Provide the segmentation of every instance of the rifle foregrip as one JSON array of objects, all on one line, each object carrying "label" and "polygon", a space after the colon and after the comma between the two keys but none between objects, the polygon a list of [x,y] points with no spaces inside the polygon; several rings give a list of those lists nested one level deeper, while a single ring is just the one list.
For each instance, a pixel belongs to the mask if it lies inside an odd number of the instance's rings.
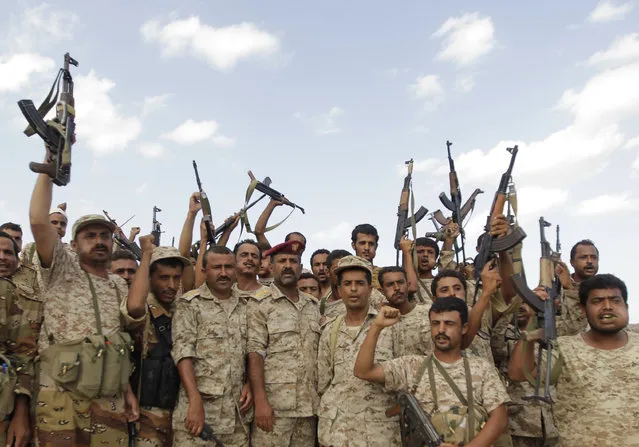
[{"label": "rifle foregrip", "polygon": [[526,234],[521,227],[515,227],[511,233],[504,237],[496,239],[492,239],[490,247],[490,252],[497,253],[509,250],[515,247],[517,244],[521,243],[526,236]]},{"label": "rifle foregrip", "polygon": [[503,214],[503,212],[506,200],[506,195],[499,192],[498,192],[495,197],[494,204],[491,215],[491,219],[499,215]]},{"label": "rifle foregrip", "polygon": [[43,174],[47,174],[50,178],[55,178],[56,174],[56,168],[53,164],[45,163],[30,162],[29,165],[30,170],[36,173]]}]

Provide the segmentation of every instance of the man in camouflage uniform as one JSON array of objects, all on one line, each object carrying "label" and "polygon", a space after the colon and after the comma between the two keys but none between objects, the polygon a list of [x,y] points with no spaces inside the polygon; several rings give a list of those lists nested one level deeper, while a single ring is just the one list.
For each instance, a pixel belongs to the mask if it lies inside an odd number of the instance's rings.
[{"label": "man in camouflage uniform", "polygon": [[305,447],[314,445],[316,434],[316,413],[319,400],[317,392],[317,349],[320,333],[319,321],[320,317],[316,304],[311,297],[296,290],[301,266],[298,242],[291,241],[272,248],[271,257],[273,265],[274,281],[268,294],[251,298],[247,310],[249,366],[249,375],[255,402],[255,420],[252,436],[252,444],[260,447],[283,446]]},{"label": "man in camouflage uniform", "polygon": [[312,273],[318,278],[320,285],[320,297],[327,293],[331,287],[331,283],[328,262],[328,258],[330,251],[322,248],[313,252],[310,259],[311,269]]},{"label": "man in camouflage uniform", "polygon": [[[355,375],[363,380],[382,385],[390,392],[405,392],[413,394],[426,414],[430,415],[435,427],[448,443],[441,445],[450,446],[461,441],[475,445],[487,446],[493,444],[507,427],[508,419],[505,404],[509,398],[494,366],[483,358],[464,355],[461,350],[462,338],[468,327],[468,311],[464,300],[454,297],[436,298],[430,312],[430,320],[434,353],[428,356],[418,355],[406,356],[376,364],[375,350],[384,328],[399,322],[399,310],[388,307],[382,308],[372,325],[359,351],[354,370]],[[466,415],[472,411],[476,421],[471,426]],[[473,400],[471,404],[471,391]]]},{"label": "man in camouflage uniform", "polygon": [[321,295],[320,296],[321,288],[320,283],[318,278],[312,273],[308,272],[305,272],[301,274],[297,284],[298,290],[312,296],[316,302],[319,302]]},{"label": "man in camouflage uniform", "polygon": [[377,230],[372,224],[359,224],[352,230],[351,237],[351,246],[357,256],[365,259],[371,263],[373,275],[373,289],[379,289],[380,287],[377,277],[379,268],[374,266],[373,261],[376,255],[376,251],[378,247],[379,237]]},{"label": "man in camouflage uniform", "polygon": [[[379,385],[368,383],[353,376],[353,368],[358,351],[377,313],[376,309],[368,303],[372,288],[372,269],[369,262],[359,257],[347,256],[339,260],[335,271],[338,277],[339,293],[346,307],[346,313],[340,315],[325,327],[320,340],[318,354],[318,368],[319,390],[321,397],[319,413],[318,436],[320,446],[348,446],[384,447],[400,445],[398,417],[386,418],[385,411],[396,403],[394,393],[387,393]],[[380,341],[375,353],[376,358],[381,361],[389,360],[395,357],[394,337],[390,332]]]},{"label": "man in camouflage uniform", "polygon": [[[72,232],[72,246],[77,254],[73,254],[64,246],[49,219],[48,211],[51,203],[52,181],[46,174],[39,174],[30,203],[30,221],[40,263],[42,278],[47,288],[41,295],[44,308],[44,320],[38,344],[39,358],[39,387],[35,409],[37,441],[40,446],[69,446],[116,445],[128,443],[127,422],[139,418],[137,400],[130,387],[125,384],[130,364],[126,355],[126,335],[122,331],[126,304],[129,297],[145,299],[148,292],[148,267],[152,246],[150,236],[142,246],[143,256],[140,271],[146,270],[146,277],[141,275],[139,284],[134,283],[129,291],[121,277],[108,274],[107,267],[111,256],[113,224],[100,215],[83,216],[75,222]],[[117,371],[111,366],[109,374],[96,372],[89,363],[100,364],[86,358],[106,360],[116,348],[120,354]],[[109,382],[113,390],[115,379],[118,386],[114,393],[103,397],[101,393]],[[78,385],[92,385],[91,390],[80,391]],[[106,343],[117,338],[124,343]],[[137,321],[141,324],[144,320],[143,316]]]},{"label": "man in camouflage uniform", "polygon": [[[162,389],[150,389],[144,386],[146,380],[161,386],[160,382],[154,382],[144,375],[145,363],[150,355],[156,357],[162,354],[170,356],[172,326],[171,321],[175,312],[184,271],[191,266],[190,261],[180,255],[177,249],[172,247],[155,247],[152,253],[149,270],[149,293],[145,301],[128,300],[126,320],[133,322],[136,353],[140,362],[133,376],[132,386],[138,398],[140,407],[140,418],[136,445],[151,447],[170,447],[173,441],[172,426],[172,408],[162,408],[156,405],[169,406],[161,402],[153,405],[160,393],[166,398],[170,390]],[[147,308],[144,326],[137,325],[135,316],[144,315]],[[155,370],[151,374],[158,374]],[[165,337],[162,341],[159,337]]]},{"label": "man in camouflage uniform", "polygon": [[23,239],[23,232],[21,226],[12,222],[6,222],[0,226],[0,231],[1,231],[7,234],[15,241],[18,248],[18,253],[22,251]]},{"label": "man in camouflage uniform", "polygon": [[261,254],[261,260],[260,267],[258,271],[258,280],[261,284],[266,286],[270,286],[273,282],[272,267],[270,256],[265,255],[266,251],[270,249],[269,245],[259,242],[258,243]]},{"label": "man in camouflage uniform", "polygon": [[233,250],[236,262],[235,270],[236,282],[233,287],[237,293],[248,301],[252,295],[256,294],[262,289],[267,287],[260,283],[257,275],[261,265],[262,258],[262,254],[258,244],[254,240],[247,239],[237,243]]},{"label": "man in camouflage uniform", "polygon": [[[54,229],[60,240],[65,237],[67,228],[68,219],[66,213],[66,203],[58,205],[56,208],[51,209],[48,218],[50,223]],[[40,266],[36,251],[35,242],[26,244],[21,251],[21,262],[25,265],[32,267],[38,270]]]},{"label": "man in camouflage uniform", "polygon": [[179,300],[173,322],[173,357],[178,366],[181,382],[177,406],[173,414],[174,446],[206,446],[212,443],[198,438],[206,422],[226,447],[243,447],[249,445],[249,430],[250,414],[246,414],[252,404],[251,388],[246,381],[246,300],[232,286],[235,279],[235,256],[227,247],[213,246],[204,254],[203,265],[207,281],[198,288],[186,293]]},{"label": "man in camouflage uniform", "polygon": [[109,270],[112,273],[121,277],[126,282],[129,288],[132,284],[138,267],[138,263],[134,255],[130,252],[126,250],[116,250],[112,255]]},{"label": "man in camouflage uniform", "polygon": [[42,306],[39,300],[39,291],[35,271],[18,263],[18,246],[11,235],[0,230],[0,350],[2,370],[0,374],[0,445],[11,445],[22,446],[27,445],[30,435],[29,404],[34,391],[34,359],[36,355],[36,342],[42,319]]},{"label": "man in camouflage uniform", "polygon": [[[556,349],[552,362],[551,382],[556,384],[556,402],[554,408],[555,423],[563,446],[639,446],[639,371],[637,360],[639,356],[639,335],[625,330],[628,323],[628,297],[626,285],[616,276],[601,273],[581,282],[579,288],[580,302],[590,327],[589,331],[570,336],[560,336],[555,342]],[[509,375],[512,380],[525,381],[524,367],[535,375],[534,347],[540,336],[539,330],[524,335],[513,351],[509,364]],[[543,299],[548,299],[548,295],[542,289],[535,289],[536,294]],[[527,341],[529,345],[524,353],[524,343]],[[543,363],[540,371],[546,371]]]}]

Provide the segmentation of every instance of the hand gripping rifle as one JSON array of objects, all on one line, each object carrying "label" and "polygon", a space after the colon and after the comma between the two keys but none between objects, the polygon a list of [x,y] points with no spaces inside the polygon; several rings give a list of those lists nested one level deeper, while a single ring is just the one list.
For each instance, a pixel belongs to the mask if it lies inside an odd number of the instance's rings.
[{"label": "hand gripping rifle", "polygon": [[475,259],[474,268],[474,278],[476,286],[475,295],[473,300],[473,304],[476,302],[481,278],[481,273],[484,267],[493,257],[495,253],[510,250],[522,241],[527,236],[520,226],[514,227],[508,235],[495,239],[490,234],[491,226],[491,222],[493,218],[503,213],[505,203],[507,198],[508,188],[512,175],[514,164],[518,150],[518,145],[507,149],[511,156],[509,167],[502,175],[498,189],[497,189],[485,227],[485,232],[480,243],[479,252]]},{"label": "hand gripping rifle", "polygon": [[152,231],[151,233],[153,237],[153,243],[156,247],[160,247],[161,232],[162,234],[161,227],[161,223],[157,219],[157,213],[162,211],[161,209],[154,205],[153,210],[153,214]]},{"label": "hand gripping rifle", "polygon": [[[552,403],[550,391],[550,383],[552,366],[551,361],[553,342],[556,338],[556,321],[555,306],[556,290],[553,286],[556,264],[558,257],[558,253],[553,251],[545,236],[545,228],[552,225],[541,216],[539,222],[541,241],[540,276],[540,284],[549,295],[548,300],[542,300],[530,289],[521,273],[514,274],[511,278],[516,291],[523,299],[527,303],[536,311],[538,327],[543,325],[544,338],[539,347],[537,359],[537,376],[535,380],[535,395],[526,398]],[[546,357],[545,386],[544,395],[540,395],[541,377],[541,360],[544,347],[546,351]]]},{"label": "hand gripping rifle", "polygon": [[[121,231],[121,227],[117,224],[115,219],[112,218],[106,210],[103,210],[103,213],[110,222],[116,226],[116,231],[114,231],[113,236],[115,242],[121,249],[126,250],[132,253],[136,258],[138,262],[141,261],[142,256],[142,252],[140,247],[134,242],[129,241],[126,237],[124,237]],[[125,222],[123,225],[127,223]]]},{"label": "hand gripping rifle", "polygon": [[224,447],[224,445],[214,433],[210,425],[205,423],[202,431],[199,436],[200,439],[207,441],[213,441],[217,447]]},{"label": "hand gripping rifle", "polygon": [[[48,95],[37,110],[32,100],[26,99],[18,101],[18,106],[29,124],[24,133],[29,137],[37,133],[44,140],[47,150],[49,163],[42,163],[30,162],[29,167],[33,172],[47,174],[57,186],[63,186],[70,182],[71,157],[71,147],[74,140],[75,125],[74,121],[75,115],[73,91],[73,80],[69,69],[71,65],[78,67],[78,62],[67,53],[64,56],[64,65],[59,71]],[[44,121],[44,118],[54,105],[59,93],[59,99],[56,106],[56,115],[54,119]],[[60,94],[60,82],[62,82],[62,91]]]},{"label": "hand gripping rifle", "polygon": [[211,207],[210,202],[206,193],[204,192],[199,175],[197,164],[195,160],[193,160],[193,166],[195,173],[197,186],[200,193],[200,202],[202,206],[203,216],[204,223],[206,228],[208,243],[215,245],[215,237],[213,229],[211,211]]},{"label": "hand gripping rifle", "polygon": [[414,223],[418,223],[428,212],[428,210],[422,206],[408,219],[409,203],[409,199],[411,195],[411,186],[413,166],[413,158],[405,162],[408,171],[404,180],[404,184],[401,192],[397,215],[397,223],[394,243],[394,247],[396,250],[396,265],[399,266],[400,250],[400,242],[403,236],[407,234],[408,230]]},{"label": "hand gripping rifle", "polygon": [[[458,265],[459,263],[459,251],[461,250],[464,261],[466,259],[465,250],[465,233],[463,227],[463,221],[470,209],[474,207],[476,196],[484,191],[480,189],[476,189],[466,203],[462,206],[462,198],[461,191],[450,148],[453,144],[449,141],[446,142],[450,173],[449,171],[450,197],[449,199],[444,192],[440,193],[439,198],[441,202],[448,210],[452,212],[452,221],[459,226],[461,239],[461,249],[457,247],[457,243],[455,240],[455,249]],[[439,224],[445,225],[446,221],[443,223],[438,219]],[[464,207],[466,209],[464,214]]]},{"label": "hand gripping rifle", "polygon": [[400,393],[398,398],[400,409],[400,432],[403,447],[439,447],[443,442],[443,436],[440,435],[432,424],[430,418],[424,411],[415,397],[408,393]]}]

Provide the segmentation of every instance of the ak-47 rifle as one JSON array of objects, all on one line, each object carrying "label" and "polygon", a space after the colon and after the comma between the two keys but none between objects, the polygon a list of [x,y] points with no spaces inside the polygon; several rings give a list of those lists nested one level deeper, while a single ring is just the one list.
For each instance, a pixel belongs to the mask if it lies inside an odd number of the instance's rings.
[{"label": "ak-47 rifle", "polygon": [[[26,99],[18,101],[18,106],[29,124],[24,133],[29,137],[36,133],[44,140],[47,150],[48,163],[40,163],[32,162],[28,165],[33,172],[47,174],[57,186],[63,186],[70,182],[71,157],[71,147],[74,141],[75,125],[74,121],[75,115],[73,91],[73,80],[69,69],[71,65],[78,67],[78,62],[67,53],[64,56],[64,65],[59,71],[48,95],[37,110],[32,100]],[[56,107],[56,115],[54,119],[44,122],[44,118],[51,109],[58,98],[61,80],[62,88]]]},{"label": "ak-47 rifle", "polygon": [[443,442],[443,436],[439,434],[431,422],[430,418],[424,411],[415,397],[408,393],[400,393],[398,398],[400,409],[400,432],[403,447],[439,447]]},{"label": "ak-47 rifle", "polygon": [[197,185],[200,193],[200,202],[202,206],[203,218],[204,223],[206,228],[208,243],[215,245],[215,238],[213,228],[211,213],[211,207],[210,202],[206,193],[204,192],[199,175],[197,164],[195,160],[193,160],[193,167],[195,172],[196,180]]},{"label": "ak-47 rifle", "polygon": [[292,207],[300,210],[305,215],[305,210],[300,206],[296,204],[285,198],[284,194],[272,188],[267,184],[263,182],[257,181],[252,172],[248,170],[248,174],[251,179],[251,181],[255,183],[254,189],[261,192],[265,195],[277,201],[281,201],[285,204]]},{"label": "ak-47 rifle", "polygon": [[[461,223],[465,220],[469,212],[474,208],[477,196],[482,193],[484,193],[484,191],[478,188],[473,191],[473,192],[466,202],[464,204],[461,209]],[[432,213],[433,218],[440,226],[444,226],[448,223],[448,219],[444,215],[442,211],[439,209]]]},{"label": "ak-47 rifle", "polygon": [[449,170],[450,198],[448,198],[444,192],[440,193],[439,198],[441,202],[446,208],[452,212],[452,221],[459,226],[461,241],[461,249],[457,247],[457,243],[455,240],[455,249],[457,261],[459,265],[459,251],[461,250],[464,261],[466,259],[465,250],[465,233],[463,227],[463,220],[465,216],[462,209],[468,205],[468,211],[474,207],[475,197],[479,194],[484,192],[477,188],[466,203],[462,206],[462,198],[461,191],[450,148],[453,144],[449,141],[446,141],[449,166]]},{"label": "ak-47 rifle", "polygon": [[505,203],[507,198],[508,186],[510,182],[515,161],[518,150],[518,145],[511,148],[506,148],[511,155],[511,159],[508,169],[503,173],[491,207],[490,214],[488,215],[484,233],[479,247],[479,251],[474,263],[474,276],[476,287],[473,304],[476,302],[481,278],[481,273],[486,264],[492,259],[495,253],[510,250],[522,241],[527,236],[522,228],[518,226],[512,229],[510,233],[503,237],[495,239],[490,235],[491,223],[493,218],[503,213]]},{"label": "ak-47 rifle", "polygon": [[[559,257],[557,252],[553,251],[545,236],[545,228],[552,225],[541,216],[539,222],[541,242],[540,275],[540,284],[548,294],[548,300],[542,300],[530,289],[520,272],[511,276],[514,288],[522,299],[536,311],[538,327],[543,326],[543,340],[540,344],[537,359],[537,376],[535,380],[535,395],[526,398],[552,403],[550,391],[550,383],[552,367],[551,363],[553,342],[556,338],[556,323],[555,300],[557,293],[554,287],[556,264]],[[545,386],[544,395],[540,395],[541,377],[541,360],[544,347],[546,351],[546,357]]]},{"label": "ak-47 rifle", "polygon": [[157,219],[157,212],[163,211],[155,205],[153,208],[153,214],[152,231],[151,233],[153,237],[153,243],[156,247],[160,247],[161,232],[162,234],[161,227],[161,223]]},{"label": "ak-47 rifle", "polygon": [[396,265],[399,266],[400,252],[400,242],[403,236],[406,234],[413,223],[418,223],[429,211],[421,205],[411,218],[408,217],[409,205],[409,200],[411,192],[411,186],[413,166],[413,160],[412,158],[404,163],[407,165],[407,174],[404,180],[404,184],[401,192],[397,215],[397,222],[394,243],[394,247],[396,250]]},{"label": "ak-47 rifle", "polygon": [[[121,226],[118,225],[115,219],[112,218],[106,210],[103,210],[103,213],[108,220],[116,227],[116,231],[114,231],[113,236],[114,240],[119,247],[124,250],[128,251],[134,255],[138,261],[141,261],[142,255],[142,251],[140,247],[134,242],[130,242],[124,235],[121,230]],[[122,225],[124,225],[131,219],[129,219]]]}]

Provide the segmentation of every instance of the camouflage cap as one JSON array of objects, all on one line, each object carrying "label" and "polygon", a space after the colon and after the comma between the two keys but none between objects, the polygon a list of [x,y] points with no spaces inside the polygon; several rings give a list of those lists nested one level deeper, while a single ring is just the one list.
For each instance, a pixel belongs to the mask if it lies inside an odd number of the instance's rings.
[{"label": "camouflage cap", "polygon": [[98,214],[90,214],[80,217],[74,224],[72,230],[72,239],[76,238],[78,232],[83,228],[89,225],[102,225],[108,228],[112,233],[115,229],[115,225],[103,216]]},{"label": "camouflage cap", "polygon": [[335,275],[342,271],[350,269],[360,269],[368,271],[372,274],[373,272],[373,268],[371,263],[365,259],[357,256],[350,255],[344,257],[337,260],[337,266],[335,270]]},{"label": "camouflage cap", "polygon": [[159,247],[155,247],[152,254],[151,259],[150,265],[160,260],[167,259],[176,259],[180,261],[186,267],[192,265],[190,260],[180,255],[178,249],[174,247],[164,246]]}]

